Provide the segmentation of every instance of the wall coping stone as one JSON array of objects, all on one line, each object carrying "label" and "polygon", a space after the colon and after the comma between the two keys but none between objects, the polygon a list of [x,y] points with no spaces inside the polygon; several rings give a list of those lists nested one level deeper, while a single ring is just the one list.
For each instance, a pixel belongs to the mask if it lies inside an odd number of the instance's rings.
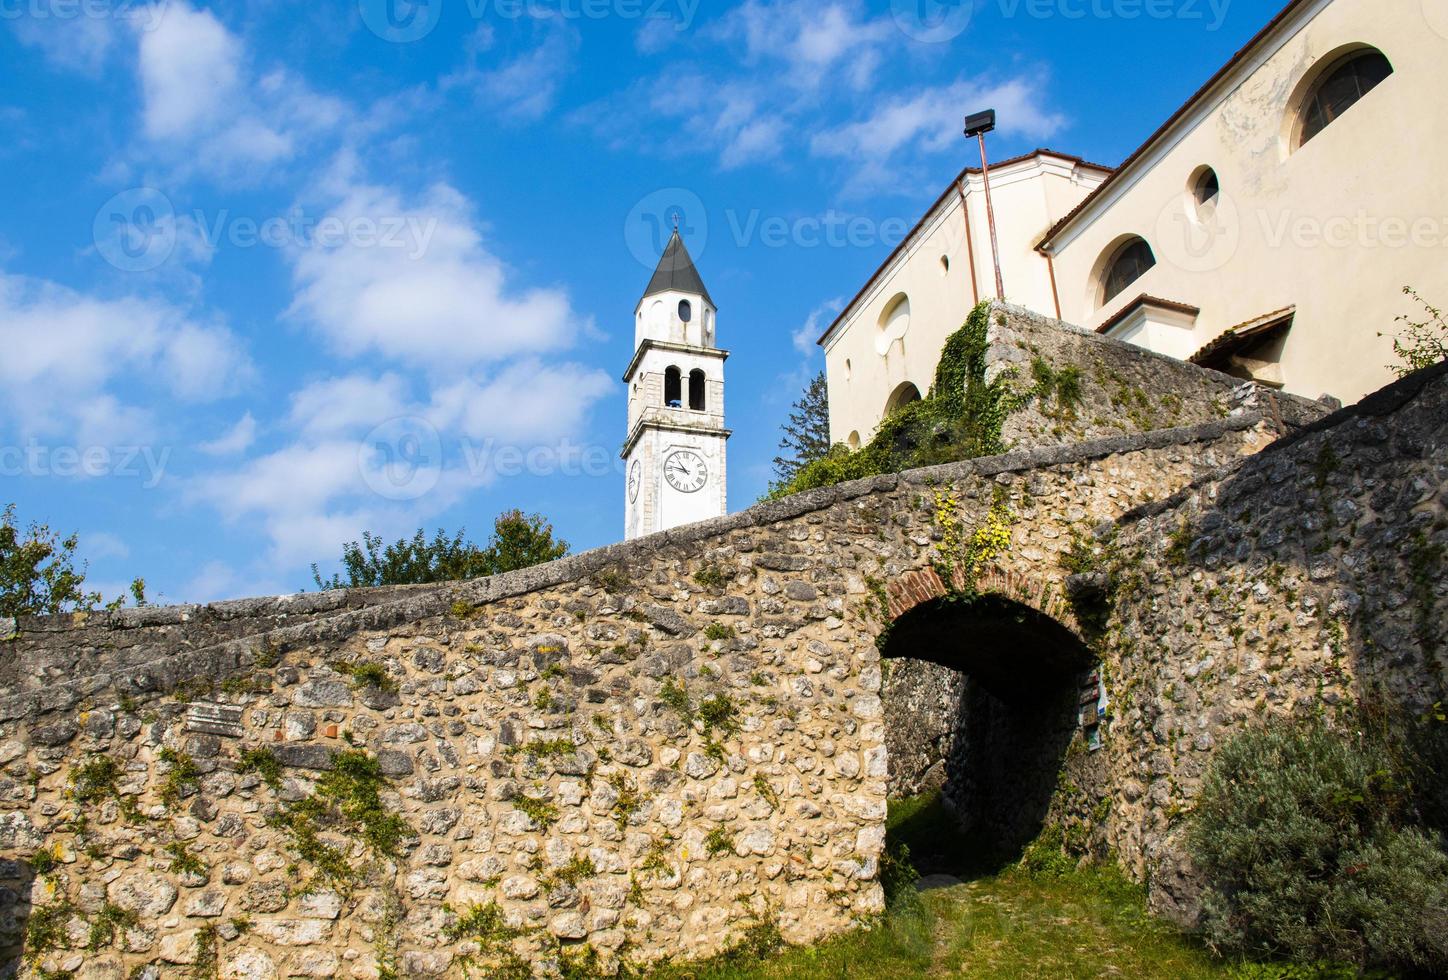
[{"label": "wall coping stone", "polygon": [[1196,425],[1106,438],[1078,444],[1038,448],[861,479],[766,502],[737,513],[606,546],[529,568],[465,582],[339,590],[256,599],[21,619],[21,643],[26,632],[61,634],[87,625],[122,630],[193,623],[209,617],[224,620],[270,617],[284,619],[290,613],[335,613],[167,654],[156,661],[0,696],[0,721],[67,710],[84,698],[112,689],[118,694],[161,692],[190,676],[225,677],[246,665],[257,645],[265,644],[282,651],[444,614],[457,600],[481,605],[577,581],[666,547],[691,545],[735,531],[759,527],[829,509],[836,504],[907,485],[942,483],[1093,461],[1114,455],[1215,441],[1232,432],[1242,432],[1270,422],[1261,413],[1244,412],[1234,417]]}]

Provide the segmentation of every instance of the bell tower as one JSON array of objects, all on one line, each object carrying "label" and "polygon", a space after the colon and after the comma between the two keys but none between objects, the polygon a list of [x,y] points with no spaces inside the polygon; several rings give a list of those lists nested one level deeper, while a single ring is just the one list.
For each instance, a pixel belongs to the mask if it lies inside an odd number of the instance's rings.
[{"label": "bell tower", "polygon": [[621,454],[626,466],[626,538],[630,539],[727,513],[725,443],[731,433],[724,426],[724,363],[729,354],[717,346],[715,306],[676,227],[635,313],[635,353],[622,379],[628,387],[627,435]]}]

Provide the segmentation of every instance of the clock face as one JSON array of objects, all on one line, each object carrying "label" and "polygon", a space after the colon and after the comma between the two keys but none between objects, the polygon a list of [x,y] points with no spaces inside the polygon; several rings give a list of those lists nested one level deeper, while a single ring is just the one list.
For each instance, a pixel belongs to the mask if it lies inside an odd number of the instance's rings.
[{"label": "clock face", "polygon": [[668,456],[664,464],[665,476],[670,485],[680,492],[687,493],[697,492],[704,487],[708,479],[707,467],[703,459],[695,452],[688,450],[679,450]]},{"label": "clock face", "polygon": [[631,502],[636,500],[638,495],[641,484],[641,461],[635,460],[630,467],[628,477],[628,490],[629,498]]}]

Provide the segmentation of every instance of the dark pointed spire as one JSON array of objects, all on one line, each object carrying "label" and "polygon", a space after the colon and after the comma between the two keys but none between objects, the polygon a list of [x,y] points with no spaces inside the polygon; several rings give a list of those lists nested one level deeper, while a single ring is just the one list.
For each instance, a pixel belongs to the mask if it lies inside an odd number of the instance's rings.
[{"label": "dark pointed spire", "polygon": [[653,295],[671,290],[701,295],[712,306],[716,306],[710,296],[676,227],[642,298],[646,299]]}]

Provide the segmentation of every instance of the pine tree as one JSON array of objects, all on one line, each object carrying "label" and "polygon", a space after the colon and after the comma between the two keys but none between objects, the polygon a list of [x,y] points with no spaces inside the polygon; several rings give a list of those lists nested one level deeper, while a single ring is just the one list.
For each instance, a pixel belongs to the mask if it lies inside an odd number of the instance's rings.
[{"label": "pine tree", "polygon": [[787,484],[802,467],[823,457],[830,451],[829,413],[826,377],[824,372],[819,372],[809,383],[800,399],[794,403],[789,422],[781,427],[784,435],[778,447],[788,452],[775,458],[773,464],[778,483]]}]

